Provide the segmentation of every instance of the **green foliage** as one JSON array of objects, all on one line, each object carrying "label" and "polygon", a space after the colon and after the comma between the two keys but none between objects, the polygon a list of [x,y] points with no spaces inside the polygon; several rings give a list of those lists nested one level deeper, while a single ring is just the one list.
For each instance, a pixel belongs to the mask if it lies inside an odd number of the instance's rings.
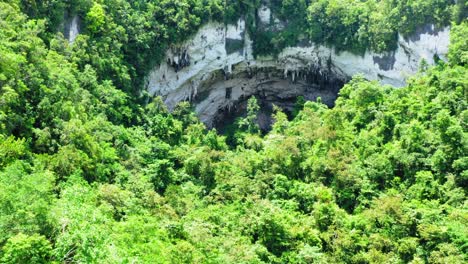
[{"label": "green foliage", "polygon": [[102,28],[105,22],[106,15],[103,6],[95,2],[89,11],[86,15],[86,17],[85,21],[87,25],[88,30],[92,33],[96,33],[102,30]]},{"label": "green foliage", "polygon": [[464,21],[461,25],[454,25],[453,32],[450,39],[451,43],[448,56],[452,64],[457,65],[467,65],[468,61],[468,41],[466,37],[468,33],[468,25],[467,27],[468,22]]},{"label": "green foliage", "polygon": [[48,221],[48,213],[51,205],[54,199],[53,191],[55,179],[54,175],[49,171],[43,171],[37,167],[32,168],[25,162],[19,160],[6,167],[0,173],[0,241],[3,243],[12,236],[18,233],[30,234],[39,233],[47,235],[51,235],[50,224]]},{"label": "green foliage", "polygon": [[268,25],[266,29],[262,27],[254,28],[254,51],[256,55],[276,54],[286,47],[295,45],[299,42],[308,39],[314,42],[334,46],[338,51],[345,50],[357,53],[362,53],[369,49],[379,52],[395,49],[398,39],[398,33],[407,36],[424,24],[431,23],[441,26],[448,25],[451,20],[459,21],[466,17],[463,4],[459,2],[456,6],[450,1],[440,0],[397,1],[391,0],[378,1],[374,0],[327,0],[305,1],[275,0],[270,3],[274,15],[283,22],[284,29],[279,30],[273,25]]},{"label": "green foliage", "polygon": [[260,108],[257,101],[256,97],[253,96],[248,100],[247,105],[247,116],[244,118],[238,121],[239,127],[239,128],[244,130],[248,132],[249,133],[254,134],[259,132],[259,128],[257,122],[257,115]]},{"label": "green foliage", "polygon": [[49,260],[52,254],[52,248],[51,244],[44,236],[36,234],[29,236],[20,233],[15,236],[10,238],[7,242],[3,248],[3,252],[0,259],[2,263],[20,264],[33,263],[49,263]]},{"label": "green foliage", "polygon": [[[169,112],[160,96],[140,105],[148,98],[138,96],[143,74],[151,65],[151,57],[159,59],[167,46],[186,38],[209,19],[234,21],[242,13],[253,26],[253,13],[261,1],[164,1],[79,0],[75,1],[0,1],[0,262],[9,263],[395,263],[466,263],[468,251],[466,192],[468,184],[468,134],[466,42],[466,22],[454,25],[448,63],[441,61],[434,67],[426,67],[399,90],[356,76],[342,90],[334,108],[330,109],[320,102],[307,102],[299,98],[291,120],[278,108],[274,109],[272,130],[262,136],[256,121],[260,108],[254,96],[247,103],[247,114],[233,131],[236,137],[228,147],[225,137],[199,123],[189,102],[181,103]],[[410,33],[418,25],[432,21],[443,23],[450,12],[448,1],[288,1],[271,1],[274,14],[289,21],[288,30],[258,36],[259,50],[270,43],[278,50],[300,38],[301,30],[308,26],[308,37],[358,50],[364,45],[380,50],[391,46],[396,32]],[[66,9],[83,17],[86,30],[71,45],[54,31]],[[462,11],[459,0],[454,15],[459,18]]]},{"label": "green foliage", "polygon": [[16,139],[12,136],[7,137],[9,138],[4,138],[4,136],[0,134],[0,168],[4,167],[10,163],[16,160],[24,157],[26,153],[26,147],[25,140],[20,140],[22,139],[14,140]]}]

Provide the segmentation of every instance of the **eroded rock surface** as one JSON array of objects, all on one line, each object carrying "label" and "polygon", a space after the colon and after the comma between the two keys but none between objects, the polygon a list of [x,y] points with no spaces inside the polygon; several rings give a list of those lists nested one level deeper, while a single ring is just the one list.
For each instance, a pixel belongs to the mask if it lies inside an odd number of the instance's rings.
[{"label": "eroded rock surface", "polygon": [[68,12],[65,15],[65,20],[63,25],[63,29],[64,37],[70,42],[68,43],[73,43],[80,32],[80,26],[81,22],[79,16],[77,15],[69,16]]},{"label": "eroded rock surface", "polygon": [[[417,72],[420,63],[423,58],[430,64],[434,63],[434,55],[443,59],[448,51],[449,37],[449,27],[437,29],[430,24],[408,38],[399,37],[397,50],[380,55],[369,51],[362,55],[358,55],[348,52],[337,52],[334,48],[312,43],[303,43],[299,46],[286,48],[276,57],[266,57],[254,58],[252,52],[252,43],[247,32],[244,19],[240,19],[236,25],[226,25],[219,23],[210,23],[201,28],[191,39],[180,45],[170,48],[166,54],[166,61],[155,68],[148,77],[148,90],[151,95],[162,95],[170,109],[182,100],[190,100],[194,102],[196,111],[203,122],[212,127],[226,112],[236,108],[236,104],[252,95],[255,95],[280,105],[300,95],[308,99],[314,99],[320,96],[323,102],[332,105],[342,84],[356,74],[362,74],[365,78],[398,87],[404,86],[407,78]],[[266,7],[261,7],[258,12],[260,23],[279,24]]]}]

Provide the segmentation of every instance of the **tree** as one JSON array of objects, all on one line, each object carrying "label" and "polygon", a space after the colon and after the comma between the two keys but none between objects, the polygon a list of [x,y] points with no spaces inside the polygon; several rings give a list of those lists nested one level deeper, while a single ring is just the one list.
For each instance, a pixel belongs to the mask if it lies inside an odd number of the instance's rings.
[{"label": "tree", "polygon": [[8,239],[8,240],[2,249],[2,253],[0,253],[0,259],[2,263],[11,264],[43,263],[50,263],[52,255],[52,246],[50,242],[43,236],[38,234],[34,234],[30,236],[20,233]]},{"label": "tree", "polygon": [[106,18],[106,15],[103,6],[100,4],[95,2],[89,11],[86,15],[86,22],[88,30],[92,33],[97,33],[101,31],[103,26],[104,26]]},{"label": "tree", "polygon": [[453,65],[468,65],[468,40],[465,38],[468,33],[468,22],[464,21],[461,25],[455,25],[452,29],[450,38],[451,44],[449,50],[448,56],[450,61]]},{"label": "tree", "polygon": [[0,243],[15,235],[20,232],[27,234],[41,233],[44,234],[51,234],[51,228],[48,215],[51,205],[54,200],[53,188],[55,179],[54,174],[49,171],[42,171],[41,169],[32,167],[25,162],[17,160],[0,171]]},{"label": "tree", "polygon": [[260,107],[255,96],[251,96],[253,97],[250,97],[247,103],[247,112],[246,117],[239,120],[238,123],[240,128],[251,134],[258,134],[260,131],[257,121],[257,115],[260,109]]}]

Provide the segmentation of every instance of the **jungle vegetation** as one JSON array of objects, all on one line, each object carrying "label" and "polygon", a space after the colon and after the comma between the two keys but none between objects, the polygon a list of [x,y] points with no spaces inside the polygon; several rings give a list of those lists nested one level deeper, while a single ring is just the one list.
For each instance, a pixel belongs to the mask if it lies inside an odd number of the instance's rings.
[{"label": "jungle vegetation", "polygon": [[[143,90],[144,76],[161,58],[168,45],[182,41],[209,20],[232,22],[242,15],[254,18],[261,1],[243,0],[136,0],[8,0],[0,2],[0,263],[466,263],[468,259],[468,205],[466,197],[468,182],[468,23],[465,18],[466,1],[426,0],[368,0],[364,1],[320,0],[272,0],[273,11],[281,18],[292,12],[299,14],[289,25],[304,32],[271,33],[264,43],[276,43],[279,49],[303,33],[313,40],[339,45],[344,49],[363,49],[384,50],[392,47],[396,32],[408,35],[425,22],[451,26],[451,44],[447,61],[441,60],[432,68],[423,63],[418,74],[409,79],[406,88],[396,89],[356,76],[343,87],[333,109],[318,102],[299,102],[294,118],[289,118],[279,108],[275,110],[272,130],[266,134],[260,132],[255,122],[258,106],[254,97],[250,98],[247,116],[239,118],[234,140],[227,143],[226,137],[200,123],[188,102],[182,102],[170,113],[160,97],[150,98]],[[79,14],[82,19],[81,33],[72,45],[59,32],[66,13]],[[258,54],[262,54],[262,40],[258,37]]]}]

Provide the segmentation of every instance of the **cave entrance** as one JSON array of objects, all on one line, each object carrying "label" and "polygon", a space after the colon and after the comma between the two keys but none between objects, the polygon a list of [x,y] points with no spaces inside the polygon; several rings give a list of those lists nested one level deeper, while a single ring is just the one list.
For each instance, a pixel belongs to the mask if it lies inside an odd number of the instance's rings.
[{"label": "cave entrance", "polygon": [[[260,107],[257,120],[260,128],[264,133],[269,131],[273,122],[272,116],[273,110],[273,105],[278,106],[291,119],[297,107],[298,98],[308,101],[315,101],[320,97],[322,102],[328,106],[333,107],[339,91],[348,80],[336,77],[333,74],[316,71],[308,71],[288,73],[273,69],[262,69],[255,72],[241,72],[231,76],[227,79],[213,83],[209,88],[210,94],[214,94],[218,93],[223,95],[224,102],[217,110],[212,118],[210,127],[215,127],[220,134],[225,134],[234,129],[236,120],[240,117],[245,117],[247,112],[247,101],[251,96],[255,96]],[[214,104],[216,99],[211,99],[209,103]]]}]

